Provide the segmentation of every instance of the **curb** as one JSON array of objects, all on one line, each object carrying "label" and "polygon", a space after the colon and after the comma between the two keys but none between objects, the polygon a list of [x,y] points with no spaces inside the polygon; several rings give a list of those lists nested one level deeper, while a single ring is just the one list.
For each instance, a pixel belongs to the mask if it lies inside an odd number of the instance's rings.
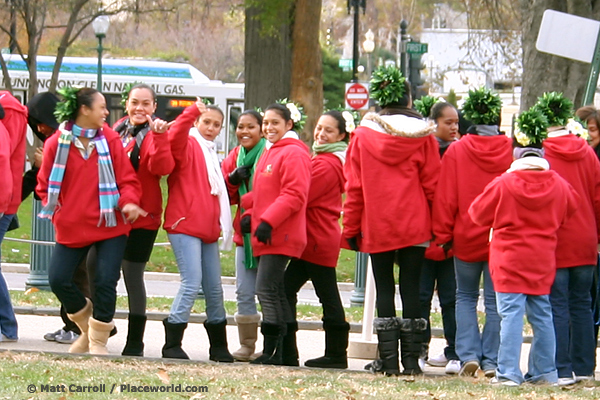
[{"label": "curb", "polygon": [[[149,272],[147,270],[144,274],[144,279],[154,281],[179,282],[180,278],[179,274],[175,273]],[[30,274],[30,264],[10,263],[2,263],[2,272],[9,273],[15,273]],[[338,282],[338,290],[346,292],[354,290],[354,283],[342,282]],[[222,276],[221,279],[222,284],[227,285],[236,285],[236,277]],[[310,280],[302,287],[305,289],[314,290],[314,286]]]},{"label": "curb", "polygon": [[[49,308],[29,306],[15,306],[14,309],[15,314],[43,316],[60,316],[60,308]],[[321,321],[310,321],[298,320],[298,330],[323,330],[323,325]],[[151,311],[146,313],[148,320],[161,321],[168,317],[169,313]],[[191,313],[189,323],[203,323],[206,319],[206,314]],[[350,333],[362,333],[362,323],[350,323]],[[125,310],[115,310],[114,319],[127,319],[129,313]],[[442,328],[432,328],[431,333],[432,337],[439,338],[444,337]],[[227,325],[237,326],[233,315],[227,315]],[[527,335],[523,337],[523,343],[531,343],[532,336]],[[377,333],[374,329],[373,333]]]}]

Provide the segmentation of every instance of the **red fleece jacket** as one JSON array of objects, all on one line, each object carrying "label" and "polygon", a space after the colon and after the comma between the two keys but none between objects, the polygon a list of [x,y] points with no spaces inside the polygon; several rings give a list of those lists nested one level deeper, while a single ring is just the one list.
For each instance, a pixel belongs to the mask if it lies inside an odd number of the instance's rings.
[{"label": "red fleece jacket", "polygon": [[239,246],[244,246],[243,239],[241,234],[240,219],[240,207],[239,185],[232,185],[229,180],[229,174],[233,172],[237,167],[237,160],[240,149],[239,145],[234,148],[222,162],[221,167],[226,183],[230,201],[230,205],[238,205],[233,222],[234,234],[234,243]]},{"label": "red fleece jacket", "polygon": [[402,137],[376,131],[361,125],[353,132],[344,169],[347,197],[344,205],[343,230],[343,238],[357,237],[360,251],[370,253],[385,252],[423,243],[431,239],[431,213],[430,209],[440,169],[440,161],[438,145],[433,135],[417,138]]},{"label": "red fleece jacket", "polygon": [[[270,254],[285,255],[291,257],[300,257],[307,243],[306,228],[306,210],[311,176],[310,159],[308,148],[301,140],[290,138],[286,138],[278,141],[268,150],[263,153],[257,165],[253,183],[253,190],[245,196],[242,202],[244,207],[252,216],[252,245],[254,256],[260,256]],[[272,227],[272,240],[270,245],[259,242],[254,234],[259,224],[264,221]]]},{"label": "red fleece jacket", "polygon": [[[131,224],[125,222],[124,218],[119,211],[116,212],[117,227],[106,227],[104,223],[98,226],[100,220],[98,162],[98,152],[94,149],[88,159],[84,159],[79,150],[72,144],[69,151],[66,167],[58,199],[59,206],[55,210],[52,220],[55,227],[57,242],[69,247],[83,247],[99,241],[130,233]],[[107,141],[112,161],[116,181],[120,195],[118,206],[122,208],[126,204],[131,203],[140,205],[141,187],[134,170],[123,148],[121,140],[118,134],[105,124],[103,131]],[[36,190],[42,201],[42,205],[46,205],[48,196],[48,181],[54,162],[58,144],[59,134],[54,134],[45,141],[44,146],[43,159],[38,176],[38,183]]]},{"label": "red fleece jacket", "polygon": [[474,222],[486,229],[493,228],[493,235],[490,247],[489,267],[495,291],[506,293],[519,293],[531,295],[549,295],[556,273],[555,251],[557,244],[557,232],[567,219],[575,213],[579,199],[577,192],[554,171],[532,171],[524,170],[504,174],[492,181],[470,206],[469,213]]},{"label": "red fleece jacket", "polygon": [[174,125],[169,129],[168,134],[172,152],[175,162],[175,167],[168,178],[169,194],[165,214],[164,229],[169,233],[184,234],[198,238],[207,243],[213,243],[218,240],[220,233],[220,209],[218,197],[212,195],[203,152],[197,140],[189,136],[189,130],[200,113],[195,104],[186,108],[182,114],[178,116]]},{"label": "red fleece jacket", "polygon": [[600,213],[600,164],[593,150],[585,141],[574,135],[558,136],[544,140],[545,157],[549,162],[551,168],[572,185],[581,198],[581,202],[577,211],[569,221],[562,226],[558,233],[558,244],[556,252],[556,259],[557,267],[561,268],[588,265],[595,265],[597,261],[597,245],[599,241]]},{"label": "red fleece jacket", "polygon": [[[136,174],[141,184],[142,190],[142,194],[140,207],[149,213],[147,216],[138,218],[133,224],[132,229],[138,229],[159,230],[162,217],[162,194],[160,184],[161,176],[170,174],[174,167],[174,162],[167,134],[160,134],[150,131],[146,135],[142,143],[140,150],[139,166]],[[125,149],[128,156],[129,157],[135,145],[135,139],[129,142]],[[121,118],[113,127],[118,126],[122,120]]]},{"label": "red fleece jacket", "polygon": [[312,158],[312,173],[306,214],[307,234],[307,245],[300,259],[316,264],[329,267],[336,267],[340,251],[341,231],[339,220],[342,207],[342,195],[344,191],[344,185],[343,166],[340,159],[332,153],[321,153]]},{"label": "red fleece jacket", "polygon": [[436,243],[441,244],[453,241],[453,247],[454,255],[463,261],[470,262],[488,261],[488,239],[489,229],[475,224],[467,213],[472,202],[494,178],[502,174],[510,167],[512,160],[512,144],[510,139],[504,135],[488,136],[467,135],[459,141],[452,144],[446,152],[442,160],[440,178],[437,186],[433,209],[433,231]]},{"label": "red fleece jacket", "polygon": [[10,144],[10,135],[0,120],[0,214],[5,214],[12,200],[13,182],[13,178],[10,161],[11,161]]},{"label": "red fleece jacket", "polygon": [[10,169],[12,176],[12,195],[10,203],[6,209],[4,214],[15,214],[21,202],[22,180],[25,166],[26,140],[28,112],[27,108],[23,105],[11,94],[6,91],[0,91],[0,103],[5,111],[5,117],[1,120],[9,134],[10,138]]}]

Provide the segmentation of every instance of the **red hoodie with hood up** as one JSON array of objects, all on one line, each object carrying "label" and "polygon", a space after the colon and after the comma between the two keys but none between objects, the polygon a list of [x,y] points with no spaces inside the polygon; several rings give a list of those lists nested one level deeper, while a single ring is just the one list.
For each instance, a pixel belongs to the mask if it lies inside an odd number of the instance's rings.
[{"label": "red hoodie with hood up", "polygon": [[[418,137],[411,136],[408,132],[427,129],[427,123],[419,119],[402,115],[380,116],[387,123],[385,128],[373,121],[364,121],[353,133],[348,150],[346,163],[344,169],[347,197],[344,205],[343,236],[346,239],[357,237],[360,251],[368,253],[377,253],[390,251],[424,243],[431,240],[431,207],[440,169],[439,147],[434,136],[430,134]],[[391,126],[394,131],[388,131]]]},{"label": "red hoodie with hood up", "polygon": [[16,213],[21,202],[22,180],[25,166],[26,140],[28,113],[27,107],[21,104],[10,92],[4,91],[0,91],[0,103],[4,109],[5,113],[2,123],[8,132],[10,140],[10,169],[12,177],[12,195],[11,200],[4,212],[8,215]]},{"label": "red hoodie with hood up", "polygon": [[474,223],[468,214],[468,209],[472,202],[494,178],[505,172],[510,166],[512,162],[512,144],[510,138],[500,134],[496,136],[487,136],[467,135],[449,147],[442,160],[440,177],[436,192],[433,208],[433,230],[436,244],[443,244],[453,240],[452,248],[456,257],[465,262],[475,262],[488,261],[488,247],[489,227],[478,226]]},{"label": "red hoodie with hood up", "polygon": [[495,291],[505,293],[520,293],[530,295],[549,295],[556,274],[555,261],[555,252],[557,244],[557,233],[561,225],[576,212],[579,197],[576,191],[554,171],[541,171],[521,170],[503,174],[493,180],[473,202],[469,209],[470,218],[485,229],[493,228],[493,236],[490,246],[489,267]]},{"label": "red hoodie with hood up", "polygon": [[592,148],[583,139],[571,134],[551,138],[544,140],[545,158],[549,161],[551,169],[555,171],[571,185],[582,199],[577,211],[573,216],[558,232],[558,245],[556,251],[556,263],[558,268],[572,267],[586,265],[595,265],[597,261],[597,246],[600,236],[600,164]]}]

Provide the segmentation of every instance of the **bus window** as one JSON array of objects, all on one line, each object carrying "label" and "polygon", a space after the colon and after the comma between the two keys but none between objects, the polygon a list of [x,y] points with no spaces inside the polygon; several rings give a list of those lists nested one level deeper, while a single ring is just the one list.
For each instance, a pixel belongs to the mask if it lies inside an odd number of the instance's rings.
[{"label": "bus window", "polygon": [[226,126],[226,135],[227,141],[226,145],[225,154],[227,154],[234,148],[238,145],[238,142],[236,134],[236,130],[239,117],[243,110],[243,104],[239,103],[235,103],[231,104],[228,104],[228,123]]},{"label": "bus window", "polygon": [[109,111],[109,114],[107,122],[110,126],[114,126],[115,123],[125,115],[124,109],[121,103],[121,96],[113,94],[104,94],[107,102],[107,107]]}]

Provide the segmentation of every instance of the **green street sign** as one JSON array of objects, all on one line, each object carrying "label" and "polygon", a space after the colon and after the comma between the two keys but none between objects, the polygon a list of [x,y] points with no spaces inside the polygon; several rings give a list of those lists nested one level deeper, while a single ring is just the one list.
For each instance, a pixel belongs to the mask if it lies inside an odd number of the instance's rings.
[{"label": "green street sign", "polygon": [[428,44],[426,43],[414,42],[407,42],[406,45],[406,53],[413,54],[423,54],[428,52]]},{"label": "green street sign", "polygon": [[338,63],[338,65],[340,68],[351,69],[353,68],[353,60],[351,59],[340,59]]}]

